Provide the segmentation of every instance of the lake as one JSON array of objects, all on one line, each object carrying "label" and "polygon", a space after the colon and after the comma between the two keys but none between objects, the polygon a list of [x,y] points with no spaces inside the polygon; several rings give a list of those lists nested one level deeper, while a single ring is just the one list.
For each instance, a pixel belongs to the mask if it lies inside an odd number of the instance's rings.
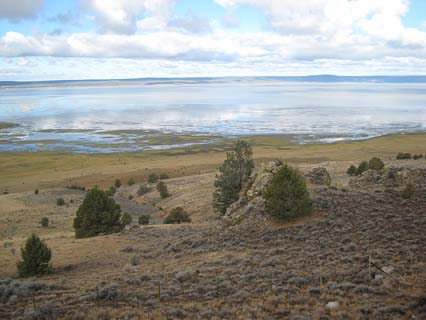
[{"label": "lake", "polygon": [[[189,80],[173,80],[169,79],[151,80],[66,83],[36,85],[6,86],[0,87],[0,122],[16,123],[20,126],[0,129],[0,151],[28,151],[51,150],[74,152],[124,152],[181,147],[196,144],[208,144],[225,138],[251,135],[284,134],[291,135],[295,143],[327,143],[344,140],[356,140],[394,133],[422,132],[426,127],[426,83],[326,82],[301,82],[276,79],[233,79]],[[187,138],[171,139],[171,136],[184,136]]]}]

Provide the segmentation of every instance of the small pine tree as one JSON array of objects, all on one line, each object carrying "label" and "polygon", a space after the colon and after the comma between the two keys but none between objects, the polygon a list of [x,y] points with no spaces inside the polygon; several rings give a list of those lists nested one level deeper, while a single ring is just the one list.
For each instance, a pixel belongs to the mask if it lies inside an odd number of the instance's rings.
[{"label": "small pine tree", "polygon": [[160,181],[157,185],[157,189],[160,194],[160,196],[162,199],[166,198],[170,196],[170,192],[169,194],[167,186],[163,181]]},{"label": "small pine tree", "polygon": [[380,158],[374,157],[372,158],[371,158],[368,164],[368,168],[371,170],[373,170],[378,171],[383,169],[384,168],[384,164],[382,160]]},{"label": "small pine tree", "polygon": [[312,204],[309,195],[304,177],[298,170],[291,167],[286,164],[274,175],[270,184],[266,189],[263,194],[264,199],[267,212],[272,216],[280,219],[287,220],[300,216],[310,214],[312,211]]},{"label": "small pine tree", "polygon": [[150,216],[145,214],[142,214],[139,218],[138,222],[139,222],[140,225],[145,225],[149,224],[150,218]]},{"label": "small pine tree", "polygon": [[118,179],[116,179],[114,185],[116,189],[117,187],[117,189],[121,187],[121,181]]},{"label": "small pine tree", "polygon": [[154,173],[151,173],[148,177],[148,182],[151,183],[156,183],[159,179],[158,175]]},{"label": "small pine tree", "polygon": [[350,176],[355,176],[357,173],[357,167],[353,165],[352,165],[347,169],[346,173]]},{"label": "small pine tree", "polygon": [[358,167],[357,170],[357,175],[360,175],[369,169],[368,162],[364,161],[362,161]]},{"label": "small pine tree", "polygon": [[238,140],[235,145],[232,151],[226,153],[226,159],[219,168],[219,175],[217,175],[214,185],[216,189],[213,195],[213,206],[215,210],[219,215],[223,215],[230,204],[238,200],[240,191],[248,180],[254,168],[254,163],[252,157],[252,147],[246,142],[242,140]]},{"label": "small pine tree", "polygon": [[49,223],[49,219],[47,217],[43,217],[40,222],[43,228],[47,228]]},{"label": "small pine tree", "polygon": [[79,207],[76,214],[73,225],[74,226],[76,238],[83,238],[96,236],[101,233],[108,234],[119,232],[123,227],[120,220],[121,218],[121,210],[119,205],[111,198],[107,196],[105,192],[94,186],[86,195],[82,203]]},{"label": "small pine tree", "polygon": [[50,261],[52,256],[51,251],[43,241],[41,241],[39,237],[34,234],[32,234],[27,240],[24,247],[21,250],[21,256],[22,260],[17,263],[18,276],[22,277],[26,277],[30,276],[46,274],[51,270],[51,266]]},{"label": "small pine tree", "polygon": [[129,213],[125,212],[122,216],[121,218],[121,222],[123,226],[125,226],[129,225],[132,221],[132,217]]},{"label": "small pine tree", "polygon": [[191,221],[189,214],[181,207],[177,207],[173,209],[172,209],[169,214],[164,221],[165,224],[178,224],[187,222],[190,223]]}]

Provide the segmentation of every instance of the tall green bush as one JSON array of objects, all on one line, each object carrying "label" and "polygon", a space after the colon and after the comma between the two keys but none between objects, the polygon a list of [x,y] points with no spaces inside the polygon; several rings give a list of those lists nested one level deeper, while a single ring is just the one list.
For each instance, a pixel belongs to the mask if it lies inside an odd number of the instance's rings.
[{"label": "tall green bush", "polygon": [[357,175],[360,175],[369,169],[369,166],[367,161],[362,161],[358,167],[357,170]]},{"label": "tall green bush", "polygon": [[270,184],[266,189],[263,194],[265,201],[266,211],[272,216],[284,220],[288,220],[300,216],[310,214],[312,211],[312,203],[310,199],[305,180],[303,175],[298,170],[291,167],[286,164],[274,175]]},{"label": "tall green bush", "polygon": [[51,270],[51,266],[50,261],[52,256],[51,251],[43,241],[36,235],[32,234],[26,241],[25,246],[21,250],[21,256],[22,260],[17,263],[18,276],[22,277],[26,277],[45,274]]},{"label": "tall green bush", "polygon": [[369,169],[372,170],[378,171],[383,169],[384,168],[384,164],[382,160],[380,158],[374,157],[372,158],[371,158],[368,164]]},{"label": "tall green bush", "polygon": [[178,224],[186,222],[191,222],[191,220],[189,214],[181,207],[177,207],[173,209],[172,209],[169,214],[164,221],[165,224]]},{"label": "tall green bush", "polygon": [[219,168],[219,173],[216,177],[214,185],[216,189],[213,195],[213,206],[215,210],[219,215],[223,215],[230,204],[238,200],[240,192],[243,186],[248,180],[254,168],[254,163],[252,157],[253,152],[250,144],[242,140],[238,140],[235,145],[232,151],[226,153],[226,159]]},{"label": "tall green bush", "polygon": [[120,220],[121,218],[121,210],[119,205],[111,198],[107,196],[105,192],[94,186],[86,195],[85,198],[77,211],[73,226],[74,226],[76,238],[83,238],[96,236],[101,233],[109,234],[121,231],[123,226]]}]

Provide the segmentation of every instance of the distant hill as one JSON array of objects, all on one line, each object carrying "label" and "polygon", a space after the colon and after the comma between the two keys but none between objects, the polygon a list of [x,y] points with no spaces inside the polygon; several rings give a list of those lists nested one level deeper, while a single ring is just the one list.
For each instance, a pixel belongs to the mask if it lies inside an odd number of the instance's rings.
[{"label": "distant hill", "polygon": [[271,81],[302,82],[333,83],[426,83],[426,75],[416,76],[347,76],[325,75],[311,75],[307,76],[266,76],[244,77],[194,77],[182,78],[143,78],[121,79],[66,80],[32,81],[0,81],[0,87],[23,86],[56,86],[79,85],[111,85],[119,83],[121,84],[139,82],[143,82],[150,85],[156,84],[175,83],[202,83],[229,82]]}]

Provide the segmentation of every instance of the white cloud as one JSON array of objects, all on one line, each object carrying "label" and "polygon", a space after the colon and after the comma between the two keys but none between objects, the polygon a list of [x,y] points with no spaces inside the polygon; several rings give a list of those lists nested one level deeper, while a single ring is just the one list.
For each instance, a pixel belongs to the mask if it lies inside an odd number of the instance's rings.
[{"label": "white cloud", "polygon": [[170,17],[174,4],[175,0],[83,0],[83,8],[90,9],[95,13],[95,17],[103,32],[112,33],[119,33],[130,34],[136,32],[138,28],[145,29],[160,29],[164,27]]},{"label": "white cloud", "polygon": [[6,19],[15,22],[24,19],[35,17],[41,8],[45,0],[0,0],[0,19]]}]

